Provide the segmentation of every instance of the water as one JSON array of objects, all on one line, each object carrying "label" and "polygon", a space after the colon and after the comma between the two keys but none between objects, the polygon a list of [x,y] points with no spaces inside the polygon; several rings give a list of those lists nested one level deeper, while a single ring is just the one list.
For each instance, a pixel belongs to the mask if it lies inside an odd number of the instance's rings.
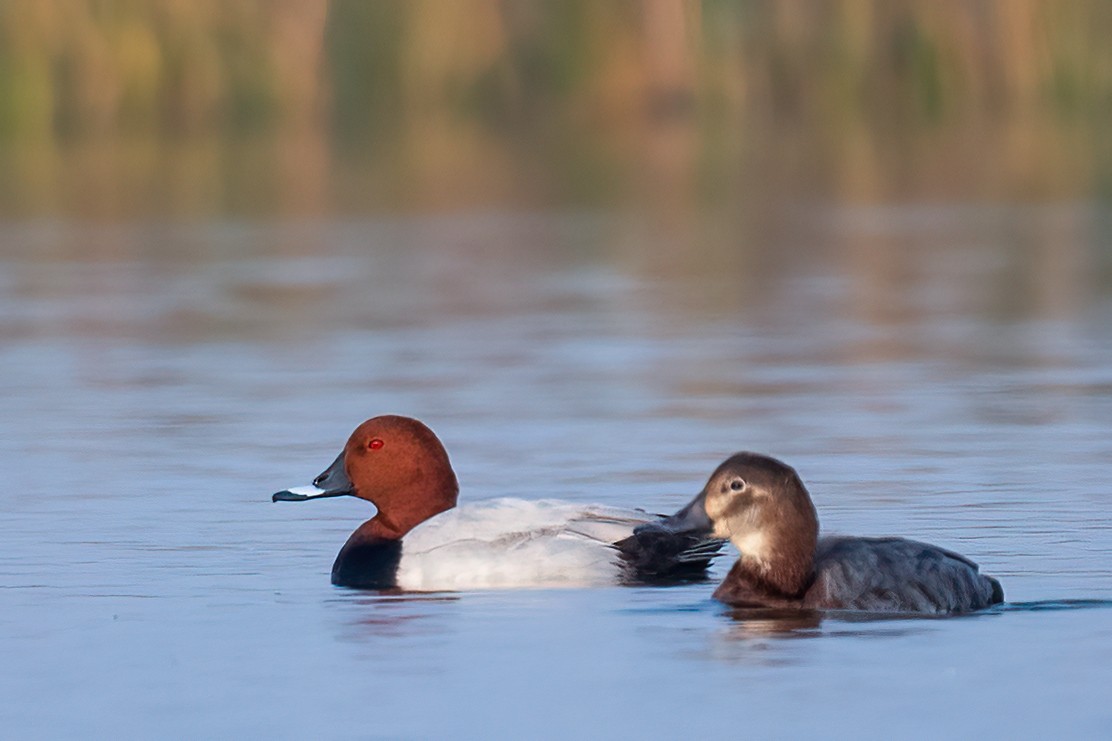
[{"label": "water", "polygon": [[[10,737],[548,737],[1041,736],[1108,737],[1112,731],[1107,695],[1112,675],[1112,257],[1104,208],[1084,202],[1037,206],[842,205],[790,203],[772,226],[703,219],[680,223],[634,210],[474,211],[318,220],[77,222],[36,220],[0,224],[0,460],[5,475],[0,562],[0,723]],[[273,490],[306,483],[329,464],[358,421],[386,411],[419,416],[438,432],[452,455],[467,500],[513,495],[673,510],[693,496],[716,464],[738,448],[769,452],[794,464],[809,485],[827,532],[909,535],[959,550],[1001,580],[1011,605],[982,615],[948,620],[795,619],[736,614],[709,599],[714,585],[384,596],[330,587],[328,567],[347,534],[373,510],[355,499],[272,505]]]}]

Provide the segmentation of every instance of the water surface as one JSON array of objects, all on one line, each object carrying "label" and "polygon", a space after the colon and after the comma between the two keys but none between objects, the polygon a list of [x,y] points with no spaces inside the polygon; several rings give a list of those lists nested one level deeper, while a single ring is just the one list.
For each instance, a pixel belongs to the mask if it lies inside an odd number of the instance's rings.
[{"label": "water surface", "polygon": [[[798,201],[784,206],[773,228],[708,217],[692,222],[631,210],[472,211],[278,221],[19,221],[0,224],[0,459],[9,484],[2,501],[0,720],[13,737],[273,736],[277,737],[684,736],[1107,736],[1112,734],[1112,608],[1112,265],[1107,211],[1093,203],[859,206]],[[355,499],[272,505],[271,491],[307,482],[328,465],[358,421],[386,411],[417,416],[436,429],[451,453],[467,500],[514,495],[674,510],[695,493],[720,459],[741,448],[771,453],[795,465],[812,491],[826,532],[909,535],[961,551],[1002,581],[1012,606],[968,618],[942,620],[772,619],[735,614],[709,599],[714,585],[385,596],[330,587],[328,567],[347,534],[374,510]]]}]

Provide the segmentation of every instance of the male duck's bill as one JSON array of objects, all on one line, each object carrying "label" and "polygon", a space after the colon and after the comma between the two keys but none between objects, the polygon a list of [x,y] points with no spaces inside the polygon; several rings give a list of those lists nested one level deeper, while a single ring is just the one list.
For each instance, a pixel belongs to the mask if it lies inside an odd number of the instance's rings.
[{"label": "male duck's bill", "polygon": [[342,451],[330,466],[313,480],[313,485],[304,487],[294,487],[274,493],[272,497],[272,502],[285,501],[302,501],[313,499],[353,495],[353,485],[345,469],[345,455]]},{"label": "male duck's bill", "polygon": [[[416,419],[389,415],[370,419],[358,427],[331,466],[313,481],[314,486],[288,489],[272,494],[272,501],[296,501],[350,495],[370,501],[379,511],[355,531],[338,554],[331,576],[334,584],[366,588],[452,589],[473,587],[544,586],[613,582],[662,583],[705,579],[707,568],[725,542],[712,536],[703,493],[670,518],[605,507],[536,502],[520,508],[521,500],[493,500],[457,509],[458,484],[443,446],[431,430]],[[474,545],[492,546],[489,560],[498,562],[489,567],[475,562]],[[454,558],[460,574],[448,577],[438,560]],[[496,514],[506,521],[486,522],[480,511]],[[524,564],[526,543],[536,563]],[[548,552],[533,546],[551,541]],[[505,519],[508,511],[518,512],[518,519]],[[493,574],[486,580],[474,578],[477,573]],[[533,576],[527,579],[520,576],[524,570]],[[405,536],[404,559],[401,540]]]}]

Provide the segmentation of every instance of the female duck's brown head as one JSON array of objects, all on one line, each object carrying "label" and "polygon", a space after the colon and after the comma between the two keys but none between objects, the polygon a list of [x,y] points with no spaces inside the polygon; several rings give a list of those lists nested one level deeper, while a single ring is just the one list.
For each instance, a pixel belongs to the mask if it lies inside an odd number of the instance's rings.
[{"label": "female duck's brown head", "polygon": [[732,456],[715,470],[703,490],[706,513],[712,522],[715,536],[729,539],[740,552],[739,566],[755,580],[783,595],[802,594],[811,579],[818,534],[818,520],[812,501],[797,473],[793,468],[771,457],[743,451]]},{"label": "female duck's brown head", "polygon": [[371,501],[379,512],[369,523],[378,538],[400,538],[419,523],[457,505],[458,484],[444,447],[431,429],[416,419],[391,414],[368,419],[353,432],[341,453],[328,469],[315,478],[313,484],[318,490],[308,493],[287,490],[273,494],[272,501],[292,501],[349,495]]}]

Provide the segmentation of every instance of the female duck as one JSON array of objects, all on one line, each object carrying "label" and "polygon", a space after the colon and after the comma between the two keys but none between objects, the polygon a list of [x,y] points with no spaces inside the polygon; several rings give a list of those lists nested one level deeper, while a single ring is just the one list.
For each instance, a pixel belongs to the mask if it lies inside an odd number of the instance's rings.
[{"label": "female duck", "polygon": [[371,501],[379,511],[350,536],[333,563],[332,584],[369,589],[399,588],[416,591],[543,586],[576,586],[632,581],[646,583],[701,579],[724,542],[710,536],[711,525],[699,500],[667,519],[640,511],[557,502],[498,499],[457,508],[458,483],[443,445],[429,428],[413,418],[389,415],[369,419],[356,429],[333,464],[313,481],[314,487],[281,491],[273,495],[272,501],[292,501],[350,495]]},{"label": "female duck", "polygon": [[975,563],[955,553],[930,545],[900,538],[818,537],[818,519],[808,492],[794,469],[770,457],[744,451],[731,457],[717,468],[700,495],[716,536],[730,539],[741,554],[713,597],[733,606],[848,610],[893,613],[955,614],[978,610],[1003,601],[1003,591],[996,579],[980,574]]}]

